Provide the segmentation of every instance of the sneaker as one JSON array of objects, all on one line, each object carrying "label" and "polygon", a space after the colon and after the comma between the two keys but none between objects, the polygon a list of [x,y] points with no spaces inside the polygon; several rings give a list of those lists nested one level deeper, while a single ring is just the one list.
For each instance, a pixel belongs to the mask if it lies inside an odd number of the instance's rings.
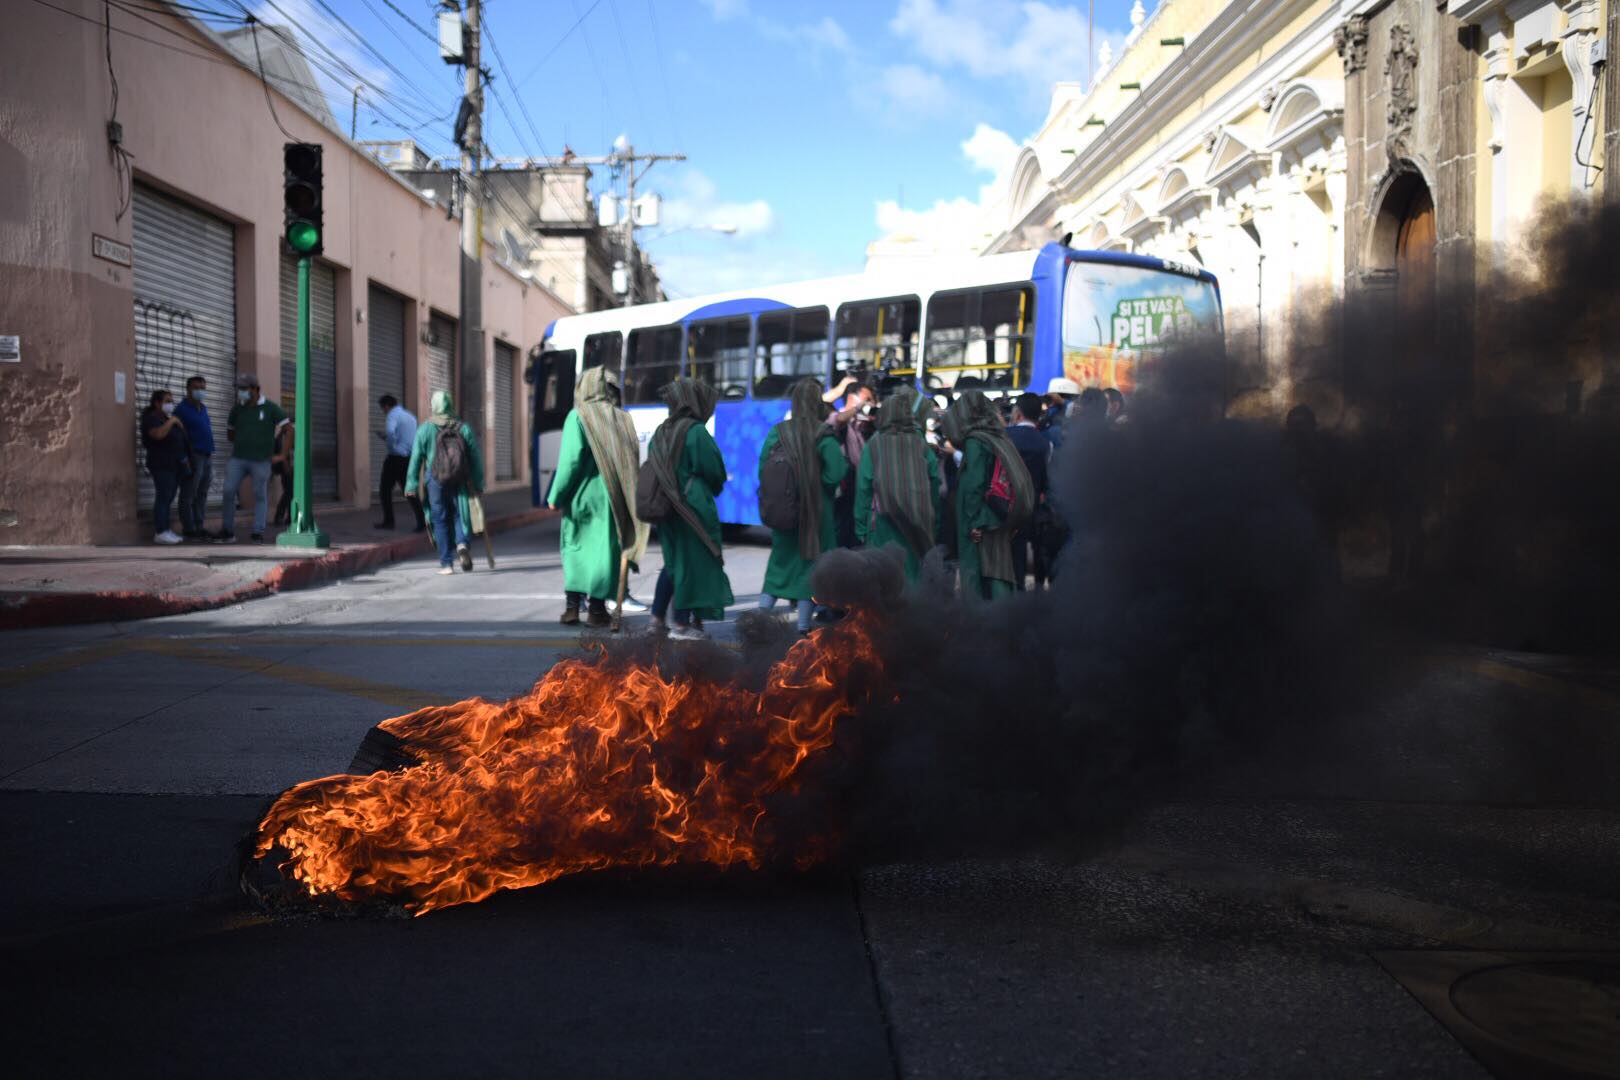
[{"label": "sneaker", "polygon": [[440,575],[453,575],[455,571],[453,567],[449,566],[442,566],[436,571]]},{"label": "sneaker", "polygon": [[234,533],[224,532],[222,531],[213,535],[212,539],[214,543],[231,544],[237,542]]},{"label": "sneaker", "polygon": [[183,539],[171,530],[165,530],[154,535],[154,543],[166,545],[173,545],[183,543]]},{"label": "sneaker", "polygon": [[250,536],[250,542],[256,544],[262,544],[266,542],[264,534],[260,533],[252,533]]},{"label": "sneaker", "polygon": [[473,568],[473,563],[469,547],[466,545],[458,545],[457,552],[463,572],[472,572]]},{"label": "sneaker", "polygon": [[649,606],[637,600],[627,592],[623,604],[622,610],[624,614],[641,614],[649,611]]},{"label": "sneaker", "polygon": [[686,625],[676,624],[669,629],[669,636],[672,640],[691,641],[709,640],[709,635],[701,629]]}]

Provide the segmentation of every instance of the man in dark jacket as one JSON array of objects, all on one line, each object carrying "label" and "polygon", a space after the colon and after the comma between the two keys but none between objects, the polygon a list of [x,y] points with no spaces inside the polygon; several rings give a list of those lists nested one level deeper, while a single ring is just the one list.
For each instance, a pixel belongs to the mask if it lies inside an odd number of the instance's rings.
[{"label": "man in dark jacket", "polygon": [[[1047,579],[1045,560],[1039,534],[1046,511],[1047,492],[1049,487],[1048,466],[1052,445],[1037,426],[1042,414],[1042,402],[1037,394],[1025,392],[1016,399],[1011,414],[1011,422],[1006,433],[1028,469],[1034,487],[1035,499],[1035,512],[1013,538],[1013,558],[1016,589],[1024,591],[1026,569],[1033,569],[1035,588],[1043,587]],[[1034,553],[1033,561],[1028,558],[1031,547]]]},{"label": "man in dark jacket", "polygon": [[205,404],[207,390],[205,377],[194,375],[186,381],[186,398],[176,406],[173,415],[180,420],[189,444],[190,474],[180,477],[179,512],[183,538],[193,540],[208,539],[205,527],[205,509],[212,477],[211,461],[215,446],[210,417]]}]

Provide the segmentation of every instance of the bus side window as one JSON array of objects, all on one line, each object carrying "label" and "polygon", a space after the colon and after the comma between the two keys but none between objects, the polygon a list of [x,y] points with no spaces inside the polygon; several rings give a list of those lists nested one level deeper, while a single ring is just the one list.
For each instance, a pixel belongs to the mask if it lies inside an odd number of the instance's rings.
[{"label": "bus side window", "polygon": [[714,387],[722,399],[738,399],[746,396],[748,379],[748,352],[751,321],[746,316],[706,321],[692,324],[688,333],[688,374]]},{"label": "bus side window", "polygon": [[659,391],[677,376],[680,366],[681,326],[665,326],[630,331],[624,379],[624,405],[655,404],[660,401]]},{"label": "bus side window", "polygon": [[827,378],[828,311],[825,307],[763,313],[759,316],[754,389],[755,399],[785,398],[789,394],[792,384],[804,377],[813,377],[822,382]]},{"label": "bus side window", "polygon": [[915,296],[882,300],[848,303],[838,309],[834,355],[834,380],[859,371],[880,372],[884,383],[910,382],[916,372],[920,302]]},{"label": "bus side window", "polygon": [[983,386],[997,389],[1018,389],[1027,385],[1032,361],[1033,289],[1015,285],[937,293],[929,300],[924,382],[931,388]]},{"label": "bus side window", "polygon": [[542,352],[536,364],[535,409],[534,429],[536,433],[561,429],[568,412],[572,409],[576,353],[572,350]]},{"label": "bus side window", "polygon": [[623,339],[619,332],[609,332],[586,336],[584,343],[584,360],[582,368],[605,366],[616,373],[620,371]]}]

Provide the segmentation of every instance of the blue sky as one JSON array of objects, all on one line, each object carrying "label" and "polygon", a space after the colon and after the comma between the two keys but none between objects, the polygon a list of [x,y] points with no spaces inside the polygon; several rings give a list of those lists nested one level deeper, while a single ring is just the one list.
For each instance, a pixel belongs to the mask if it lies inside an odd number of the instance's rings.
[{"label": "blue sky", "polygon": [[[868,243],[902,218],[901,211],[949,213],[952,200],[974,199],[1045,116],[1052,81],[1085,77],[1087,4],[1046,0],[828,0],[814,4],[761,0],[485,0],[486,26],[505,61],[506,73],[486,46],[486,64],[497,78],[486,108],[486,140],[498,154],[604,154],[621,132],[640,150],[685,152],[688,163],[655,165],[646,183],[665,197],[666,224],[725,223],[739,226],[735,237],[690,231],[660,238],[656,229],[641,234],[673,293],[681,295],[859,270]],[[420,119],[453,106],[458,70],[442,63],[427,36],[437,4],[423,0],[384,0],[324,0],[374,48],[373,54],[334,24],[319,0],[265,0],[250,4],[267,22],[297,21],[394,100],[361,104],[359,138],[398,138],[400,119],[409,101]],[[1118,43],[1129,23],[1130,0],[1096,0],[1096,42]],[[429,150],[448,153],[450,120],[423,128]],[[333,112],[348,121],[349,93],[331,90]]]}]

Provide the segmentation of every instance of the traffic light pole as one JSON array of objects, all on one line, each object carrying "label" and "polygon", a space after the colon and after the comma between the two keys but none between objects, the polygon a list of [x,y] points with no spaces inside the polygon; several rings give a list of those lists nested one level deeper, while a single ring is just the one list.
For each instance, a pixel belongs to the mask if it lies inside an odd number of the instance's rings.
[{"label": "traffic light pole", "polygon": [[310,419],[310,257],[304,256],[297,260],[296,389],[294,431],[294,485],[290,527],[278,536],[277,546],[303,548],[328,548],[331,539],[316,526],[311,497],[312,445]]}]

